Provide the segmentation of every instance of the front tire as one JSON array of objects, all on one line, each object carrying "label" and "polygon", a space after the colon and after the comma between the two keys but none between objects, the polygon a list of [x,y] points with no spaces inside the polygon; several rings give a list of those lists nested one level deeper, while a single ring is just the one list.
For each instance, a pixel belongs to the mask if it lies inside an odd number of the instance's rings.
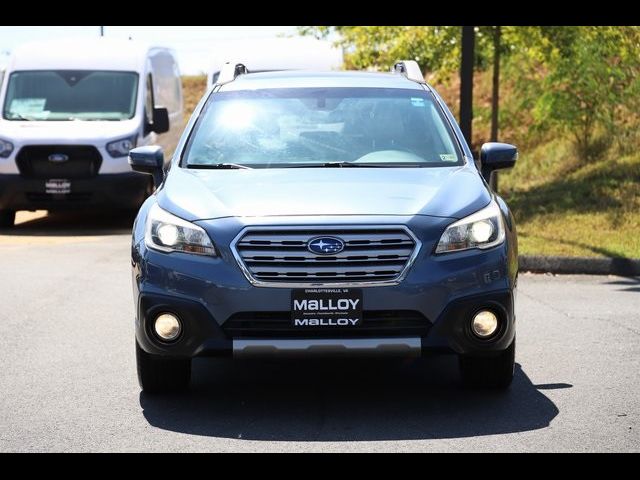
[{"label": "front tire", "polygon": [[16,212],[13,210],[0,210],[0,228],[10,228],[14,226]]},{"label": "front tire", "polygon": [[509,387],[513,379],[515,363],[515,337],[509,347],[496,356],[488,357],[484,357],[461,355],[459,357],[459,366],[463,382],[470,387],[481,388],[504,389]]},{"label": "front tire", "polygon": [[161,356],[149,354],[142,349],[136,340],[136,353],[137,369],[139,384],[142,390],[146,393],[159,393],[180,391],[188,388],[191,374],[191,359],[182,359],[166,358]]}]

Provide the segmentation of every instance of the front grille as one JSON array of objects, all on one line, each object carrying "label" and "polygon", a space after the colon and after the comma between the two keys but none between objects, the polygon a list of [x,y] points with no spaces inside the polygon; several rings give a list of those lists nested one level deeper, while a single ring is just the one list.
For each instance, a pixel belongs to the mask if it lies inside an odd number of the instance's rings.
[{"label": "front grille", "polygon": [[[328,283],[392,282],[399,279],[404,272],[418,245],[412,234],[404,227],[372,227],[360,228],[326,227],[296,229],[292,228],[256,228],[248,229],[234,245],[239,260],[246,268],[252,279],[260,283],[276,284],[281,283],[309,284]],[[324,236],[338,238],[344,242],[344,249],[337,254],[323,255],[309,251],[308,247],[310,240]]]},{"label": "front grille", "polygon": [[62,194],[53,194],[34,192],[27,192],[26,196],[29,201],[35,203],[41,203],[57,201],[72,202],[87,202],[91,200],[92,194],[91,192],[85,192]]},{"label": "front grille", "polygon": [[[89,178],[97,175],[102,162],[102,158],[98,150],[94,146],[37,145],[35,146],[25,146],[21,148],[16,157],[16,162],[21,175],[27,178],[50,179],[74,179]],[[48,158],[53,155],[62,155],[67,157],[67,161],[53,162]]]},{"label": "front grille", "polygon": [[292,327],[291,312],[243,312],[232,315],[222,326],[224,331],[230,338],[371,338],[394,337],[418,337],[427,335],[431,324],[426,317],[419,312],[406,310],[370,311],[364,310],[362,325],[355,327]]}]

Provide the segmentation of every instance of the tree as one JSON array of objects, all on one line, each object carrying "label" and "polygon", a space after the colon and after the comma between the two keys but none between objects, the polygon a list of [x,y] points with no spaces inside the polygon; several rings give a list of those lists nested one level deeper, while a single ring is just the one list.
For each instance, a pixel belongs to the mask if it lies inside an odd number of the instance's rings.
[{"label": "tree", "polygon": [[475,31],[474,26],[462,26],[460,80],[460,128],[467,142],[471,147],[472,141],[473,97],[473,79],[475,48]]},{"label": "tree", "polygon": [[499,112],[499,98],[500,76],[501,37],[501,27],[495,25],[493,35],[493,65],[492,88],[491,131],[490,141],[497,142],[498,138],[499,120],[498,116]]},{"label": "tree", "polygon": [[446,78],[458,69],[460,52],[460,27],[414,26],[308,26],[298,28],[299,33],[320,38],[327,38],[335,35],[337,44],[343,47],[345,53],[344,58],[346,68],[357,69],[368,69],[386,71],[399,59],[411,59],[417,61],[424,72],[435,74],[440,79]]},{"label": "tree", "polygon": [[[601,139],[610,139],[626,114],[633,113],[628,107],[637,102],[640,68],[640,27],[564,27],[563,34],[551,42],[552,47],[545,52],[548,74],[542,79],[540,96],[535,103],[534,116],[538,124],[567,132],[573,139],[577,154],[586,161],[596,159],[610,143]],[[599,139],[595,137],[599,129],[607,134]],[[551,32],[546,34],[553,38],[557,33]]]}]

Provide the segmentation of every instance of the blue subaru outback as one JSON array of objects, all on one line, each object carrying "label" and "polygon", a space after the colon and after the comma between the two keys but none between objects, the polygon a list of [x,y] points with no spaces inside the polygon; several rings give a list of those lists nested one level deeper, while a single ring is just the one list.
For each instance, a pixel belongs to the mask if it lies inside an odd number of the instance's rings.
[{"label": "blue subaru outback", "polygon": [[430,351],[457,353],[463,381],[474,386],[506,388],[513,378],[515,349],[514,303],[518,267],[515,222],[505,202],[488,187],[493,171],[515,165],[517,149],[507,144],[487,143],[476,162],[451,113],[434,89],[426,84],[415,61],[397,63],[390,73],[340,72],[323,73],[289,72],[249,73],[244,65],[229,63],[195,110],[166,172],[161,147],[146,146],[131,150],[129,160],[133,170],[153,175],[158,189],[143,205],[134,224],[132,247],[133,284],[136,313],[136,343],[139,380],[143,391],[158,392],[188,387],[194,356],[257,357],[261,356],[368,355],[419,356]]}]

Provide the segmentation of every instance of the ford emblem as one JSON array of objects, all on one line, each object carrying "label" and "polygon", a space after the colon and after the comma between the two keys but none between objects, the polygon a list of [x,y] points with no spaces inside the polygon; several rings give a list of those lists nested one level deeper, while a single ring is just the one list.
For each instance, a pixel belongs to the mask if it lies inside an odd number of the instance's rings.
[{"label": "ford emblem", "polygon": [[65,162],[69,160],[69,156],[65,154],[58,153],[54,153],[50,155],[49,154],[48,159],[49,161],[55,163],[61,163]]},{"label": "ford emblem", "polygon": [[318,237],[313,239],[309,242],[307,247],[310,252],[321,255],[328,255],[340,253],[344,249],[345,245],[343,241],[337,238],[333,237]]}]

